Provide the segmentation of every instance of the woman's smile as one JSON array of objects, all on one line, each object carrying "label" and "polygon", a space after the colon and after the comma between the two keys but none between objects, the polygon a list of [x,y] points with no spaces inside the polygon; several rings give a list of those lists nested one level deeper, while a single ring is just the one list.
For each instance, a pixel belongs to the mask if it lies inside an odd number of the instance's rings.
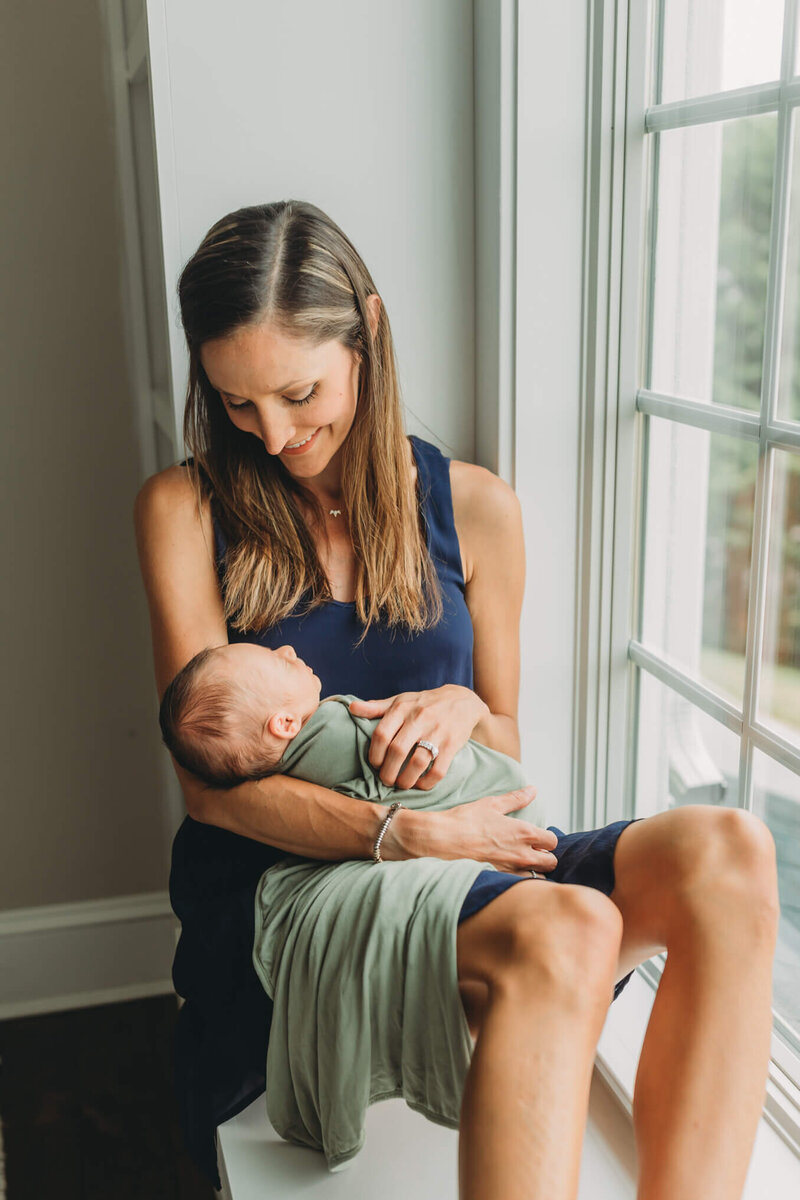
[{"label": "woman's smile", "polygon": [[293,455],[303,453],[309,449],[315,442],[322,427],[319,427],[310,435],[301,441],[286,445],[280,453]]}]

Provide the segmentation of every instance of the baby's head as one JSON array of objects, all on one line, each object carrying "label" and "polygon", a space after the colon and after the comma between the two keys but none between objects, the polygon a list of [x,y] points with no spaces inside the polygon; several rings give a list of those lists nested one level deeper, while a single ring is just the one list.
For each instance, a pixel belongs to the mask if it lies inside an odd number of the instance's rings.
[{"label": "baby's head", "polygon": [[159,718],[164,742],[179,764],[213,787],[226,788],[268,775],[277,765],[294,736],[319,705],[321,681],[288,644],[275,650],[249,643],[234,643],[206,649],[195,655],[168,685],[161,703]]}]

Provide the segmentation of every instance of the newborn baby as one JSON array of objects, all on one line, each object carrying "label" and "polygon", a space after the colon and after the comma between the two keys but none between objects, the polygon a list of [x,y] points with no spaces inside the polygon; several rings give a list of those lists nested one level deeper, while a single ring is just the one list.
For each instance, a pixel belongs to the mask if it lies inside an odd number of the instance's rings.
[{"label": "newborn baby", "polygon": [[[179,764],[210,785],[224,789],[274,773],[289,774],[365,800],[382,801],[401,792],[411,807],[447,808],[486,796],[503,794],[527,785],[520,764],[511,757],[471,740],[456,754],[444,778],[429,789],[400,789],[384,784],[368,759],[369,745],[378,720],[353,716],[348,708],[355,696],[332,696],[320,702],[321,681],[288,644],[275,650],[251,643],[234,643],[206,649],[194,656],[169,684],[162,701],[159,716],[163,740]],[[536,801],[514,813],[540,826],[541,817]]]},{"label": "newborn baby", "polygon": [[191,659],[169,684],[161,703],[159,718],[163,740],[179,764],[210,785],[224,790],[274,772],[288,744],[319,707],[321,681],[288,644],[275,650],[247,643],[235,643],[202,650]]},{"label": "newborn baby", "polygon": [[[374,1100],[402,1094],[410,1107],[451,1128],[458,1128],[460,1103],[473,1046],[458,987],[456,928],[464,898],[481,872],[497,870],[488,862],[427,856],[376,864],[370,859],[324,862],[289,854],[262,874],[255,895],[253,965],[273,1005],[266,1068],[266,1102],[269,1119],[282,1138],[324,1151],[330,1170],[341,1170],[359,1151],[364,1142],[366,1109]],[[377,720],[351,715],[352,696],[332,696],[320,702],[321,681],[288,645],[275,650],[239,642],[202,651],[183,668],[165,691],[160,714],[163,737],[178,762],[213,785],[224,787],[279,771],[366,801],[385,803],[401,795],[404,806],[418,810],[448,809],[487,796],[509,793],[526,785],[522,767],[515,759],[470,739],[454,757],[444,777],[428,789],[399,789],[383,784],[367,756]],[[543,824],[536,802],[507,815]]]}]

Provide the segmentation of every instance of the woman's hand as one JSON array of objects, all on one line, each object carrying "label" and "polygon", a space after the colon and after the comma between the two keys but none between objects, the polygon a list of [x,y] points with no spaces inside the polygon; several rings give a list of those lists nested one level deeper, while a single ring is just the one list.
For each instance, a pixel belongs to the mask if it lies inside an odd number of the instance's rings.
[{"label": "woman's hand", "polygon": [[534,785],[497,796],[486,797],[460,805],[438,814],[445,822],[445,835],[450,834],[453,846],[457,851],[452,857],[465,857],[488,862],[499,870],[526,877],[532,867],[539,872],[553,871],[557,864],[557,859],[550,851],[556,847],[558,839],[555,834],[520,818],[509,817],[509,813],[523,809],[533,801],[537,790]]},{"label": "woman's hand", "polygon": [[[398,788],[428,790],[444,777],[455,755],[466,743],[479,720],[489,714],[488,707],[475,692],[461,685],[447,684],[437,688],[418,692],[405,692],[380,700],[354,700],[349,707],[353,715],[368,718],[381,717],[370,742],[369,759],[384,784]],[[423,747],[414,748],[420,739],[428,740],[438,747],[439,754],[432,763],[429,751]]]}]

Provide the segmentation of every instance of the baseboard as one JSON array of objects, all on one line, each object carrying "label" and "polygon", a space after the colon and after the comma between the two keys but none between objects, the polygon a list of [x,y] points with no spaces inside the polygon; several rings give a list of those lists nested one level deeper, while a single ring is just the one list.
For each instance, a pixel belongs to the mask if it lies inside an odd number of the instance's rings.
[{"label": "baseboard", "polygon": [[166,891],[74,903],[10,910],[0,914],[0,1020],[144,997],[172,993],[171,970],[177,925]]}]

